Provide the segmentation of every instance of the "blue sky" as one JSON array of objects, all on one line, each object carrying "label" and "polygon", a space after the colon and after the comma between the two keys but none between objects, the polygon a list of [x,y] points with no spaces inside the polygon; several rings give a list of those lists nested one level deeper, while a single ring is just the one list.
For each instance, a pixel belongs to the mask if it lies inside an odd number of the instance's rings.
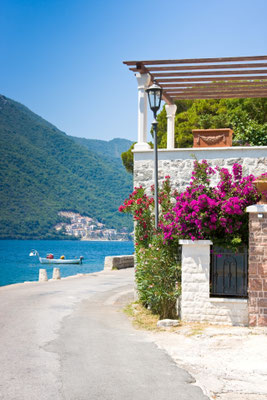
[{"label": "blue sky", "polygon": [[0,0],[0,93],[20,102],[70,135],[107,140],[117,137],[137,140],[137,88],[135,76],[122,64],[122,60],[166,59],[258,55],[267,54],[267,0],[186,0],[170,0],[166,2],[157,0],[113,1],[65,0]]}]

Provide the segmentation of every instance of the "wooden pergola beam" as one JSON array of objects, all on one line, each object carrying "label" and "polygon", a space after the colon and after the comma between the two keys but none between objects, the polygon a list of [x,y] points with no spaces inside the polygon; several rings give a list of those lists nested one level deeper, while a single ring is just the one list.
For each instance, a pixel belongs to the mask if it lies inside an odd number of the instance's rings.
[{"label": "wooden pergola beam", "polygon": [[230,93],[228,94],[214,94],[206,95],[208,94],[203,95],[199,94],[191,95],[185,94],[187,95],[178,95],[170,96],[173,101],[175,100],[179,100],[202,99],[213,99],[232,98],[262,98],[267,97],[267,92],[265,95],[253,94],[236,94]]},{"label": "wooden pergola beam", "polygon": [[213,71],[193,72],[176,72],[170,73],[172,72],[162,73],[153,73],[154,78],[155,77],[173,77],[178,76],[176,77],[191,76],[215,76],[213,77],[224,75],[247,75],[251,74],[258,75],[266,75],[267,78],[267,71],[266,69],[264,70],[252,70],[238,71]]},{"label": "wooden pergola beam", "polygon": [[194,89],[188,88],[190,89],[185,88],[175,89],[171,89],[167,90],[167,92],[170,96],[174,94],[183,93],[233,93],[237,92],[256,93],[263,93],[267,91],[267,86],[263,87],[253,88],[246,87],[232,88],[231,89],[227,88],[210,88]]},{"label": "wooden pergola beam", "polygon": [[170,105],[173,104],[173,101],[169,94],[169,92],[168,94],[165,90],[162,95],[162,97],[165,102]]},{"label": "wooden pergola beam", "polygon": [[254,82],[242,82],[244,81],[238,82],[233,82],[229,81],[225,82],[217,82],[205,84],[201,83],[191,83],[185,84],[187,83],[175,84],[177,83],[164,84],[164,89],[165,87],[167,91],[170,88],[180,88],[186,87],[184,88],[197,87],[202,87],[200,88],[207,87],[212,88],[227,87],[231,86],[234,87],[251,86],[255,87],[262,86],[267,86],[267,79],[266,81]]},{"label": "wooden pergola beam", "polygon": [[267,88],[255,90],[251,90],[244,88],[245,89],[229,90],[204,90],[206,89],[198,90],[179,90],[174,92],[170,92],[169,95],[169,96],[173,96],[175,94],[187,94],[193,93],[193,94],[197,93],[204,94],[206,93],[209,94],[216,93],[214,94],[220,93],[224,94],[235,93],[254,93],[256,92],[257,94],[262,93],[264,93],[263,94],[267,92]]},{"label": "wooden pergola beam", "polygon": [[263,55],[265,56],[255,56],[233,57],[229,57],[211,58],[189,59],[182,59],[160,60],[156,60],[134,61],[124,61],[123,63],[129,66],[141,64],[145,65],[149,65],[180,64],[193,64],[208,63],[229,62],[252,61],[260,61],[267,60],[267,55]]},{"label": "wooden pergola beam", "polygon": [[[171,79],[163,78],[157,78],[156,81],[160,84],[168,83],[187,82],[199,82],[216,83],[216,81],[232,82],[240,80],[243,81],[254,81],[267,80],[267,74],[266,77],[254,76],[241,76],[243,77],[238,76],[226,77],[219,77],[221,76],[215,77],[209,77],[201,78],[203,77],[195,78],[169,78]],[[152,77],[154,76],[151,73]]]},{"label": "wooden pergola beam", "polygon": [[[189,66],[169,66],[153,67],[149,67],[149,71],[153,72],[158,71],[179,71],[200,70],[208,70],[227,69],[234,68],[234,69],[255,68],[265,68],[267,67],[267,63],[250,63],[248,64],[228,64],[206,65],[201,65],[195,66],[197,65]],[[136,72],[139,70],[136,68],[130,68],[131,71]]]}]

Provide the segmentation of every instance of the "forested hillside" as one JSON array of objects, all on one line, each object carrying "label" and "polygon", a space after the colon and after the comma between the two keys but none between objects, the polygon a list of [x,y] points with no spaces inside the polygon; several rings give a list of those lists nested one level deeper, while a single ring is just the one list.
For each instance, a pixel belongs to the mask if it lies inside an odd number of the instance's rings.
[{"label": "forested hillside", "polygon": [[121,157],[121,153],[126,151],[131,145],[132,143],[130,140],[118,138],[113,139],[109,141],[94,139],[78,138],[80,137],[68,136],[72,139],[77,143],[84,146],[89,150],[99,154],[120,159]]},{"label": "forested hillside", "polygon": [[106,158],[90,151],[75,142],[64,133],[22,105],[1,95],[0,98],[0,201],[1,205],[0,224],[0,238],[50,238],[56,235],[53,226],[61,220],[57,213],[61,210],[70,210],[96,218],[110,227],[132,229],[132,223],[131,218],[118,212],[118,207],[132,188],[132,177],[126,173],[119,159]]}]

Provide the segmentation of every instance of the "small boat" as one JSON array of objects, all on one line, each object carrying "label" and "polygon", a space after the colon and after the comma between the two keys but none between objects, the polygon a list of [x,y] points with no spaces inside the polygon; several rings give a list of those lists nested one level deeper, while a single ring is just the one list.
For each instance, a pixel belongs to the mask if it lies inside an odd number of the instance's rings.
[{"label": "small boat", "polygon": [[64,255],[63,257],[62,255],[59,259],[55,259],[53,255],[54,254],[48,254],[45,258],[40,256],[37,250],[32,250],[29,255],[30,256],[36,256],[38,257],[41,264],[82,264],[82,261],[84,257],[80,256],[79,258],[69,259],[65,259]]}]

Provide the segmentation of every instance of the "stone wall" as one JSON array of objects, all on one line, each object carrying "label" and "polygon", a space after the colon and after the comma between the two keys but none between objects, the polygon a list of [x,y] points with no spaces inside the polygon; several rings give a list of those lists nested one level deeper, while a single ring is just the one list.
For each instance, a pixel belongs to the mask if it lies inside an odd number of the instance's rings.
[{"label": "stone wall", "polygon": [[249,324],[252,326],[267,326],[267,204],[265,205],[258,204],[247,208],[249,215],[249,278],[248,282],[249,304]]},{"label": "stone wall", "polygon": [[105,257],[104,270],[121,269],[129,268],[133,268],[134,266],[134,255],[124,255],[122,256],[109,256]]},{"label": "stone wall", "polygon": [[190,241],[192,240],[179,240],[182,247],[182,295],[180,300],[181,314],[181,320],[189,322],[207,322],[215,324],[236,325],[248,326],[248,303],[247,299],[221,298],[210,297],[210,289],[209,285],[210,279],[210,246],[212,242],[208,240]]},{"label": "stone wall", "polygon": [[[267,171],[267,146],[260,147],[246,147],[212,148],[201,148],[179,149],[172,150],[160,149],[158,153],[159,162],[158,166],[159,176],[159,182],[163,180],[166,175],[170,175],[172,187],[181,191],[189,184],[193,168],[194,158],[201,160],[205,159],[214,167],[216,166],[230,168],[237,162],[243,166],[244,175],[253,174],[257,176]],[[149,189],[154,182],[154,164],[153,149],[146,151],[134,151],[134,186],[142,186]],[[215,176],[210,184],[215,184],[217,179]]]}]

